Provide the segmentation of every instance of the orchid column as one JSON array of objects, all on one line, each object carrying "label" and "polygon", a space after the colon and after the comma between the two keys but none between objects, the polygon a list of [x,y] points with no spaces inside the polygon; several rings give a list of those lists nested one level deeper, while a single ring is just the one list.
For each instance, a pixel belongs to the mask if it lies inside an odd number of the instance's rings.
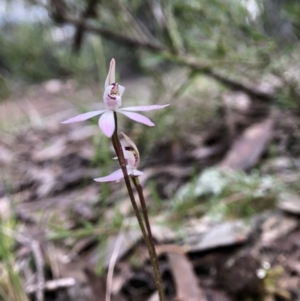
[{"label": "orchid column", "polygon": [[[107,176],[93,179],[98,182],[103,182],[116,181],[124,177],[125,182],[131,202],[146,244],[153,269],[160,300],[161,301],[165,300],[163,291],[163,287],[160,275],[158,262],[154,242],[148,217],[147,210],[142,187],[139,183],[138,177],[143,174],[141,171],[137,170],[140,162],[140,156],[137,148],[133,141],[128,136],[122,133],[128,146],[122,146],[118,137],[117,113],[120,113],[137,122],[150,126],[155,126],[151,120],[144,116],[134,112],[139,111],[148,111],[161,109],[169,105],[136,106],[124,108],[119,108],[122,104],[122,98],[125,88],[115,82],[115,60],[111,59],[110,65],[107,77],[105,83],[103,99],[106,109],[104,110],[93,111],[78,115],[61,123],[71,123],[83,121],[101,114],[98,124],[101,130],[107,137],[112,138],[112,143],[118,158],[121,169],[118,170]],[[129,177],[131,177],[133,183],[137,190],[142,209],[143,219],[141,215],[135,199]]]}]

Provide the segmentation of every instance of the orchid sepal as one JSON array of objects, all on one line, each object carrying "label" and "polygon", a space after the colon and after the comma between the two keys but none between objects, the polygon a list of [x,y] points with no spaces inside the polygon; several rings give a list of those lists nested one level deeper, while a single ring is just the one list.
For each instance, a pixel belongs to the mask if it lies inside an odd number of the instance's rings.
[{"label": "orchid sepal", "polygon": [[[95,177],[94,181],[99,182],[114,182],[119,180],[125,177],[124,176],[122,169],[118,169],[118,170],[114,172],[107,176],[96,178]],[[129,169],[127,166],[127,170],[128,176],[132,176],[137,177],[143,175],[143,172],[135,169]]]},{"label": "orchid sepal", "polygon": [[115,83],[115,68],[116,62],[115,64],[115,59],[113,58],[112,60],[111,58],[109,70],[106,78],[104,87],[105,89],[110,85],[114,83]]},{"label": "orchid sepal", "polygon": [[150,119],[145,116],[134,112],[124,111],[120,109],[116,111],[119,113],[120,113],[133,120],[146,125],[151,127],[155,125]]},{"label": "orchid sepal", "polygon": [[123,169],[118,169],[118,170],[114,172],[107,176],[96,178],[95,177],[94,181],[99,182],[108,182],[117,181],[123,178],[124,176],[122,170]]},{"label": "orchid sepal", "polygon": [[161,109],[166,107],[170,105],[171,104],[168,104],[164,105],[157,105],[141,106],[135,106],[122,108],[119,110],[126,111],[149,111]]},{"label": "orchid sepal", "polygon": [[73,123],[84,121],[101,114],[107,111],[105,110],[99,110],[97,111],[91,111],[86,113],[80,114],[74,117],[68,119],[60,123],[64,124]]}]

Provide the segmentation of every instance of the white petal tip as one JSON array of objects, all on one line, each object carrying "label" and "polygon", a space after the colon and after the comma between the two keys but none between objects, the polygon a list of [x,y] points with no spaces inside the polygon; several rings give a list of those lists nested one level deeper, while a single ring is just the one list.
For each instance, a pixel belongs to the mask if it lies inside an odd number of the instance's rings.
[{"label": "white petal tip", "polygon": [[132,175],[137,177],[143,175],[143,172],[138,170],[134,170],[132,174]]},{"label": "white petal tip", "polygon": [[69,119],[61,122],[59,123],[64,124],[75,123],[76,121],[75,122]]},{"label": "white petal tip", "polygon": [[102,178],[97,178],[93,179],[94,181],[103,183],[105,182],[109,182],[118,181],[116,180],[112,180],[114,179],[111,180],[106,178],[108,177],[100,177]]},{"label": "white petal tip", "polygon": [[108,134],[104,133],[106,137],[111,138],[113,134]]}]

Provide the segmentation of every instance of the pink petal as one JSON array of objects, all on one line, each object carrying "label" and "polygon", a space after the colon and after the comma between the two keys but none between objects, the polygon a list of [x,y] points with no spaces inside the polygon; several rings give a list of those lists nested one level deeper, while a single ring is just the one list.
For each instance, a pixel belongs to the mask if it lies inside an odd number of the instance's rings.
[{"label": "pink petal", "polygon": [[150,126],[154,126],[154,124],[151,120],[144,116],[140,114],[132,112],[125,112],[120,109],[116,111],[124,115],[133,120],[144,124]]},{"label": "pink petal", "polygon": [[119,95],[122,96],[125,90],[125,87],[121,85],[118,86],[119,90]]},{"label": "pink petal", "polygon": [[124,177],[123,173],[121,169],[118,170],[107,176],[103,177],[95,178],[94,180],[98,182],[107,182],[116,181],[123,178]]},{"label": "pink petal", "polygon": [[115,128],[115,123],[114,118],[113,111],[107,111],[100,117],[99,122],[99,126],[100,128],[107,137],[111,137],[113,135]]},{"label": "pink petal", "polygon": [[93,111],[78,115],[62,122],[61,123],[65,124],[79,122],[86,120],[93,117],[101,114],[105,112],[105,110],[101,110],[97,111]]},{"label": "pink petal", "polygon": [[148,111],[161,109],[170,105],[168,104],[164,105],[156,105],[144,106],[140,106],[126,107],[121,109],[121,110],[128,111]]},{"label": "pink petal", "polygon": [[133,169],[132,175],[136,176],[140,176],[143,175],[143,172],[140,171],[135,169],[134,171]]}]

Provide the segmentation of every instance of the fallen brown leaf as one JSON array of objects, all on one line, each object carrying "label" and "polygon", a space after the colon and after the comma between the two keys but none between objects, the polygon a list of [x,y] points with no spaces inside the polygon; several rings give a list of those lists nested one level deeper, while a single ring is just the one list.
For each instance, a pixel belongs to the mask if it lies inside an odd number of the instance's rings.
[{"label": "fallen brown leaf", "polygon": [[227,167],[233,169],[246,170],[254,166],[258,161],[261,156],[265,150],[272,137],[273,131],[274,121],[272,117],[270,117],[262,122],[253,125],[246,129],[242,135],[234,142],[231,148],[224,159],[220,164],[221,167]]},{"label": "fallen brown leaf", "polygon": [[188,260],[186,256],[181,252],[171,252],[167,254],[176,285],[177,295],[175,301],[206,301],[207,299],[204,293],[199,286],[197,278],[194,273],[192,264]]}]

